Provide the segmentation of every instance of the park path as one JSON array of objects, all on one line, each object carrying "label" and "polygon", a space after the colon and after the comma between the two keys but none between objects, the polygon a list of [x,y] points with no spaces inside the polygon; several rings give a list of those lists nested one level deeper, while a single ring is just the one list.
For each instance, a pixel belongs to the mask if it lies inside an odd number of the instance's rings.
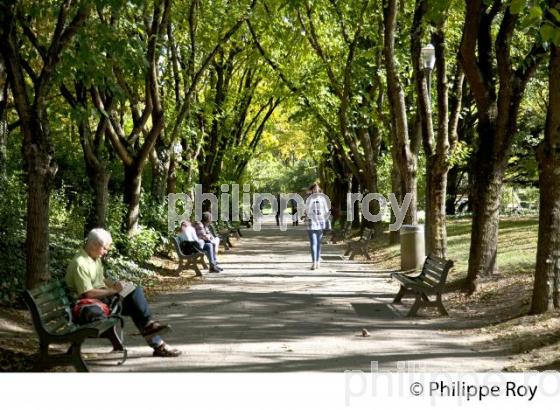
[{"label": "park path", "polygon": [[[506,358],[496,356],[496,352],[479,350],[483,340],[438,330],[454,318],[435,318],[409,319],[404,317],[406,308],[395,309],[390,303],[399,287],[389,279],[389,272],[376,269],[373,264],[343,260],[342,245],[324,245],[322,266],[319,271],[311,271],[307,235],[303,226],[281,232],[269,218],[264,220],[262,231],[244,230],[243,237],[232,250],[220,255],[220,263],[225,270],[219,274],[208,274],[202,282],[182,291],[158,295],[150,301],[154,314],[161,320],[173,325],[174,331],[165,338],[167,342],[183,351],[183,356],[173,359],[155,359],[141,337],[132,335],[133,324],[128,321],[126,342],[129,348],[129,358],[124,366],[115,366],[113,361],[96,361],[91,365],[93,371],[137,371],[258,372],[370,370],[372,361],[377,362],[381,371],[393,371],[406,369],[418,371],[501,371]],[[360,332],[365,327],[371,336],[363,337]],[[90,352],[104,348],[92,346]]]}]

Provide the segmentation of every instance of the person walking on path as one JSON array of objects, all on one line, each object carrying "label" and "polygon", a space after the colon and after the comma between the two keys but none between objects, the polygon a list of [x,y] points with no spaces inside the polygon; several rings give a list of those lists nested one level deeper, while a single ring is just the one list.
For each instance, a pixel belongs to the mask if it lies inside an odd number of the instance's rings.
[{"label": "person walking on path", "polygon": [[321,242],[323,235],[323,231],[330,228],[330,205],[318,184],[315,183],[310,186],[308,191],[309,195],[307,199],[304,213],[304,217],[307,223],[307,230],[310,243],[312,262],[311,270],[317,270],[320,266]]}]

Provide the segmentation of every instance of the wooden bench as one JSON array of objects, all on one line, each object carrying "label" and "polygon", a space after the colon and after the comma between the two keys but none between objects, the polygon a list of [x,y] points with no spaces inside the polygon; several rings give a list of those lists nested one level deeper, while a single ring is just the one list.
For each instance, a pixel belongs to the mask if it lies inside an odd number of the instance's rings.
[{"label": "wooden bench", "polygon": [[220,245],[223,245],[225,250],[229,250],[233,246],[230,239],[231,235],[227,229],[225,230],[221,230],[214,224],[210,224],[209,228],[211,233],[214,237],[218,237],[220,240]]},{"label": "wooden bench", "polygon": [[[441,315],[447,316],[448,314],[442,302],[442,294],[448,274],[453,266],[453,261],[440,258],[433,256],[428,256],[424,263],[421,273],[417,275],[410,275],[403,273],[393,273],[392,277],[398,280],[401,284],[400,289],[393,301],[396,304],[401,303],[401,299],[408,294],[414,295],[416,299],[407,316],[415,316],[421,307],[437,307]],[[429,299],[430,295],[435,295],[435,302]]]},{"label": "wooden bench", "polygon": [[179,264],[176,271],[179,275],[184,269],[188,269],[190,268],[195,271],[196,276],[202,276],[202,273],[198,266],[199,262],[204,267],[202,268],[207,269],[206,261],[204,261],[205,253],[199,249],[195,247],[193,243],[188,242],[190,246],[191,253],[184,253],[181,247],[181,240],[177,235],[172,238],[176,253],[179,260]]},{"label": "wooden bench", "polygon": [[238,239],[239,239],[243,236],[239,227],[240,226],[235,226],[229,221],[227,221],[223,223],[225,227],[229,232],[229,233]]},{"label": "wooden bench", "polygon": [[[122,343],[122,337],[116,326],[123,323],[120,317],[114,316],[83,325],[78,325],[72,322],[70,297],[68,291],[60,281],[52,280],[31,290],[26,290],[23,295],[25,301],[31,313],[33,324],[39,338],[39,346],[38,357],[34,367],[35,371],[48,369],[55,366],[70,365],[80,372],[85,372],[89,371],[88,367],[81,354],[81,347],[86,338],[108,338],[112,344],[114,351],[123,352],[123,358],[118,364],[123,364],[126,360],[127,352]],[[66,353],[49,354],[49,348],[50,344],[69,344],[70,346]]]},{"label": "wooden bench", "polygon": [[352,222],[350,221],[346,221],[341,229],[337,230],[333,230],[330,239],[331,243],[335,244],[339,241],[343,241],[348,239],[348,236],[351,230]]},{"label": "wooden bench", "polygon": [[370,243],[373,238],[374,234],[374,230],[371,228],[365,228],[362,233],[359,239],[355,241],[347,241],[347,248],[344,256],[350,255],[350,260],[353,260],[356,255],[361,254],[365,256],[367,260],[371,260],[369,253],[369,247]]}]

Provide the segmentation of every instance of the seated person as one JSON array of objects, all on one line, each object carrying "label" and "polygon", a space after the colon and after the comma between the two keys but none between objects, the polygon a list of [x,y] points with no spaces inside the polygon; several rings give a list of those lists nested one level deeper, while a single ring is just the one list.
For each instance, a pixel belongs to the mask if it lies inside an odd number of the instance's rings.
[{"label": "seated person", "polygon": [[212,222],[212,217],[210,212],[203,212],[201,222],[195,222],[194,226],[198,238],[202,240],[206,243],[211,243],[214,248],[214,253],[217,255],[220,242],[219,238],[213,235],[210,229],[210,226]]},{"label": "seated person", "polygon": [[[80,249],[70,262],[66,272],[65,281],[70,290],[80,298],[95,298],[107,303],[111,297],[118,294],[123,288],[120,282],[112,283],[105,279],[103,265],[101,259],[108,251],[112,243],[112,238],[109,232],[99,227],[89,232],[84,248]],[[161,324],[153,319],[142,288],[137,287],[122,300],[122,315],[130,316],[148,344],[154,349],[153,356],[160,357],[175,357],[180,355],[181,351],[172,348],[163,341],[160,335],[171,330],[170,326]]]},{"label": "seated person", "polygon": [[209,272],[219,273],[224,269],[218,266],[215,252],[213,244],[210,242],[206,242],[202,239],[198,237],[195,229],[190,222],[185,220],[181,224],[181,231],[178,236],[181,242],[180,245],[181,246],[186,242],[191,243],[197,249],[203,251],[206,255],[209,262]]}]

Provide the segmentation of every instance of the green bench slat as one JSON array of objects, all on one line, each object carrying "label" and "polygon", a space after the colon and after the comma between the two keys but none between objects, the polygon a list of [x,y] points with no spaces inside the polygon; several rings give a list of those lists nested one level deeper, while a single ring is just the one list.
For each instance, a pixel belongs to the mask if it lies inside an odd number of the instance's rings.
[{"label": "green bench slat", "polygon": [[65,296],[63,297],[46,302],[41,305],[37,305],[37,307],[41,314],[47,314],[52,312],[58,309],[66,306],[70,306],[70,304],[69,299]]},{"label": "green bench slat", "polygon": [[47,293],[43,293],[37,297],[33,297],[34,300],[37,305],[40,306],[48,302],[65,297],[67,294],[64,288],[58,288],[54,289]]},{"label": "green bench slat", "polygon": [[62,332],[63,328],[70,327],[73,323],[70,322],[68,317],[60,317],[55,320],[49,321],[50,322],[45,322],[45,326],[50,333],[60,334],[69,333],[67,332]]},{"label": "green bench slat", "polygon": [[58,289],[62,287],[62,285],[60,281],[55,280],[55,281],[48,282],[41,285],[29,291],[34,298],[38,298],[42,294],[51,292],[53,290]]},{"label": "green bench slat", "polygon": [[59,317],[66,317],[70,314],[69,307],[65,306],[61,306],[56,309],[49,312],[41,312],[41,319],[46,323],[53,320],[58,318]]}]

